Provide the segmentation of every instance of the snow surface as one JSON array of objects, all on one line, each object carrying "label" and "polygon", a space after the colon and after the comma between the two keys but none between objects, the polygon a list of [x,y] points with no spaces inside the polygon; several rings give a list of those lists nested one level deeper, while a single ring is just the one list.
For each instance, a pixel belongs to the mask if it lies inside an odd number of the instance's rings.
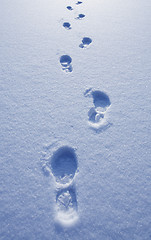
[{"label": "snow surface", "polygon": [[[151,240],[151,165],[150,161],[151,151],[150,145],[151,139],[151,80],[151,53],[150,49],[151,31],[151,0],[83,0],[81,4],[73,0],[0,0],[0,73],[1,87],[0,117],[1,132],[0,205],[0,240],[71,240],[89,240],[93,239],[102,240]],[[63,55],[69,56],[69,62],[60,62]],[[62,24],[70,22],[71,28],[67,30]],[[92,40],[91,44],[82,41],[85,37]],[[79,47],[82,42],[84,47]]]}]

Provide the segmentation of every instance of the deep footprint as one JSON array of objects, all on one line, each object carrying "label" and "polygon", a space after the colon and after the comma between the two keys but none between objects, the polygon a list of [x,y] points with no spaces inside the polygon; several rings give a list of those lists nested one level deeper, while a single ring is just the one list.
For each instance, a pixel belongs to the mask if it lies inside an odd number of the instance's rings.
[{"label": "deep footprint", "polygon": [[64,22],[63,25],[64,28],[68,30],[72,29],[71,28],[71,24],[68,22]]},{"label": "deep footprint", "polygon": [[55,179],[56,185],[57,183],[56,194],[56,220],[63,225],[67,226],[71,226],[72,225],[76,222],[78,218],[77,209],[77,203],[76,192],[73,180],[77,171],[78,166],[77,159],[74,149],[68,146],[63,146],[59,148],[59,149],[55,151],[50,160],[50,165],[51,171]]},{"label": "deep footprint", "polygon": [[54,142],[48,145],[46,145],[45,150],[42,155],[42,160],[44,161],[43,166],[43,170],[45,175],[48,176],[52,176],[54,180],[55,194],[56,194],[54,210],[55,216],[54,220],[55,220],[57,224],[67,227],[69,227],[73,226],[77,222],[79,217],[78,214],[78,204],[76,190],[75,181],[74,181],[76,176],[78,172],[78,164],[77,157],[75,151],[75,149],[67,145],[60,146],[59,142],[54,141]]},{"label": "deep footprint", "polygon": [[84,37],[82,40],[82,43],[78,46],[81,48],[86,48],[92,43],[92,39],[88,37]]},{"label": "deep footprint", "polygon": [[62,66],[62,70],[66,72],[72,72],[73,69],[71,64],[72,60],[72,58],[71,57],[67,55],[64,55],[60,57],[60,62]]},{"label": "deep footprint", "polygon": [[67,9],[71,11],[74,9],[70,6],[67,6]]},{"label": "deep footprint", "polygon": [[86,16],[84,14],[79,14],[78,17],[75,18],[81,20]]},{"label": "deep footprint", "polygon": [[59,190],[56,196],[56,204],[57,220],[63,224],[67,225],[71,225],[72,224],[76,221],[78,217],[77,212],[77,202],[75,189],[72,185],[71,187],[65,189]]},{"label": "deep footprint", "polygon": [[92,91],[93,102],[96,109],[97,108],[101,108],[104,112],[107,108],[107,106],[108,108],[111,104],[110,100],[107,94],[98,90],[94,91]]},{"label": "deep footprint", "polygon": [[68,184],[70,184],[72,181],[76,173],[78,165],[77,162],[77,158],[73,148],[66,146],[62,146],[64,147],[60,147],[53,155],[51,159],[51,170],[54,176],[57,183],[61,185]]}]

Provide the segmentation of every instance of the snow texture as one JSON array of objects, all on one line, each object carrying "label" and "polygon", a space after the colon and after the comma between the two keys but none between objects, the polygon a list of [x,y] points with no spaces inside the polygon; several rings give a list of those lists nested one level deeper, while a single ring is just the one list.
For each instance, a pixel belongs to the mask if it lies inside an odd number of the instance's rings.
[{"label": "snow texture", "polygon": [[0,240],[97,240],[151,240],[151,165],[150,161],[151,151],[151,93],[151,53],[150,48],[151,30],[151,1],[129,0],[85,0],[81,1],[65,0],[21,0],[0,0],[0,91],[1,95],[0,108],[0,138],[1,142],[0,159]]}]

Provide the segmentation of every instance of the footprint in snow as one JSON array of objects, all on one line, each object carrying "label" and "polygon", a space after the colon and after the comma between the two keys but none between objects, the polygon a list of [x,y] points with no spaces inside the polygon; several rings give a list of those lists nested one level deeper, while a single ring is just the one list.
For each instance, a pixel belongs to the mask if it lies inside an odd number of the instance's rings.
[{"label": "footprint in snow", "polygon": [[78,46],[81,48],[86,48],[92,43],[92,39],[88,37],[84,37],[82,40],[82,43]]},{"label": "footprint in snow", "polygon": [[60,185],[68,185],[72,182],[77,170],[77,158],[75,152],[73,148],[66,146],[62,146],[64,147],[61,147],[53,153],[52,157],[51,158],[51,170],[55,179],[56,183],[57,183]]},{"label": "footprint in snow", "polygon": [[71,24],[68,22],[64,22],[63,25],[64,28],[68,30],[72,29],[71,28]]},{"label": "footprint in snow", "polygon": [[71,11],[74,9],[70,6],[67,6],[66,8]]},{"label": "footprint in snow", "polygon": [[71,64],[72,62],[72,58],[68,55],[62,55],[60,58],[60,63],[62,67],[62,70],[66,72],[66,73],[71,72],[72,72],[73,69]]},{"label": "footprint in snow", "polygon": [[82,4],[82,1],[79,1],[75,4],[78,5]]},{"label": "footprint in snow", "polygon": [[87,97],[89,97],[88,96],[93,98],[93,105],[94,105],[88,112],[88,122],[90,126],[94,129],[98,129],[109,126],[108,125],[108,123],[106,117],[107,112],[111,104],[110,100],[107,94],[101,91],[97,90],[95,90],[89,89],[85,91],[84,96]]},{"label": "footprint in snow", "polygon": [[57,192],[56,199],[56,211],[57,215],[56,217],[58,221],[62,224],[66,226],[70,226],[71,225],[78,219],[77,210],[77,205],[76,192],[74,186],[71,186],[71,187],[64,189],[61,190]]},{"label": "footprint in snow", "polygon": [[84,14],[80,14],[74,19],[81,20],[86,16]]},{"label": "footprint in snow", "polygon": [[74,182],[73,182],[77,172],[78,167],[77,158],[74,149],[68,146],[62,146],[54,152],[50,160],[50,167],[52,174],[54,177],[56,185],[56,220],[62,224],[66,226],[69,226],[75,223],[78,218],[77,209],[77,204],[76,191]]}]

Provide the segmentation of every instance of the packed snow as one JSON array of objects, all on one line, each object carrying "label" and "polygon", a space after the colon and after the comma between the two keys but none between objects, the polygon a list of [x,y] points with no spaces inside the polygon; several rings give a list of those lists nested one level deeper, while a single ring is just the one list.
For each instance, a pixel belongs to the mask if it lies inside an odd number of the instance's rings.
[{"label": "packed snow", "polygon": [[50,0],[0,0],[0,62],[1,100],[0,105],[1,145],[0,158],[1,162],[0,175],[0,240],[126,240],[151,240],[151,165],[150,161],[151,151],[151,130],[150,126],[151,120],[151,53],[150,49],[151,35],[151,0],[125,0],[58,0],[54,1]]}]

